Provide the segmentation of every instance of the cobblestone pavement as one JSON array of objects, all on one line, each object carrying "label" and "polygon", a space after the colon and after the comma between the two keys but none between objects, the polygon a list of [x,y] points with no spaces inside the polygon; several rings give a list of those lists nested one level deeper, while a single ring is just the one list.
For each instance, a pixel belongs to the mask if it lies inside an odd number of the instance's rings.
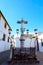
[{"label": "cobblestone pavement", "polygon": [[[43,65],[43,62],[39,62],[41,63],[38,63],[34,64],[36,63],[32,64],[34,63],[30,64],[20,63],[16,63],[12,65]],[[6,62],[2,64],[0,65],[8,65]]]},{"label": "cobblestone pavement", "polygon": [[[38,52],[37,55],[37,57],[40,62],[41,63],[35,63],[33,64],[34,63],[30,64],[20,63],[15,63],[12,65],[43,65],[43,53],[42,52]],[[5,62],[0,65],[9,65],[7,64],[9,63]]]}]

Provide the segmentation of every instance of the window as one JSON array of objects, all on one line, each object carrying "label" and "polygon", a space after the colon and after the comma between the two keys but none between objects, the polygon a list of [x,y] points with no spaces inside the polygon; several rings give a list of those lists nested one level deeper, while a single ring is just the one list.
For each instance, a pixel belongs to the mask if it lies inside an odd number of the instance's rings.
[{"label": "window", "polygon": [[42,44],[43,47],[43,42],[41,42]]},{"label": "window", "polygon": [[5,29],[6,27],[6,22],[4,25]]},{"label": "window", "polygon": [[41,43],[43,47],[43,39],[41,39]]},{"label": "window", "polygon": [[3,41],[5,41],[5,34],[3,34]]},{"label": "window", "polygon": [[0,15],[0,20],[1,18],[1,13]]},{"label": "window", "polygon": [[9,36],[8,38],[8,43],[9,41]]},{"label": "window", "polygon": [[41,42],[41,43],[43,47],[43,42]]}]

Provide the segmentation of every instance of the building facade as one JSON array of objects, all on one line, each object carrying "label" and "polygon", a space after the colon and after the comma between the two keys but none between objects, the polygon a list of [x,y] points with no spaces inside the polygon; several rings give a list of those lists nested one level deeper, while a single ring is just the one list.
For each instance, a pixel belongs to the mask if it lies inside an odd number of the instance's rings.
[{"label": "building facade", "polygon": [[40,52],[43,52],[43,31],[39,36],[38,34],[38,38],[39,48]]},{"label": "building facade", "polygon": [[[30,33],[29,35],[25,34],[24,35],[24,40],[25,38],[24,44],[24,48],[28,48],[32,47],[33,48],[37,45],[36,40],[36,38],[31,38],[33,37]],[[15,41],[16,39],[16,43],[14,44],[16,44],[16,48],[20,48],[21,46],[20,37],[16,37]]]},{"label": "building facade", "polygon": [[[3,56],[5,54],[5,55],[8,55],[8,52],[6,52],[10,50],[10,38],[9,38],[9,33],[11,33],[12,30],[8,23],[1,11],[0,11],[0,57],[1,57],[1,54],[2,56],[5,57]],[[4,54],[2,55],[2,54]],[[5,53],[6,53],[6,54]]]},{"label": "building facade", "polygon": [[[34,38],[36,36],[33,34],[31,34],[33,37],[32,39],[30,39],[30,33],[29,36],[25,34],[24,37],[25,37],[24,46],[26,48],[32,47],[36,46],[37,51],[42,52],[43,52],[43,32],[38,32],[37,40],[36,38]],[[20,48],[20,38],[18,38],[16,37],[15,41],[16,39],[16,43],[15,43],[17,48]],[[36,41],[34,40],[36,39]]]}]

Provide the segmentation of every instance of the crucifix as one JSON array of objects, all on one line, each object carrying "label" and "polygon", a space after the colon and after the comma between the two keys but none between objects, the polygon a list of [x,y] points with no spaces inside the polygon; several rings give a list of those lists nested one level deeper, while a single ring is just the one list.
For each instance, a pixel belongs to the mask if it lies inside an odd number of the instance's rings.
[{"label": "crucifix", "polygon": [[28,22],[23,20],[23,18],[21,21],[17,21],[18,24],[21,24],[21,30],[20,28],[21,32],[20,40],[21,44],[21,49],[24,48],[24,40],[25,42],[24,35],[24,24],[27,24]]}]

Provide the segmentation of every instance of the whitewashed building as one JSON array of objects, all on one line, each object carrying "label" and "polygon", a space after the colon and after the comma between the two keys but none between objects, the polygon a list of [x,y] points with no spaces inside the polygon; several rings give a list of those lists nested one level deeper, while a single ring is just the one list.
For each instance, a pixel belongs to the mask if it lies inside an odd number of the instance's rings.
[{"label": "whitewashed building", "polygon": [[[43,32],[38,32],[38,37],[37,35],[38,41],[38,45],[36,39],[37,38],[34,38],[30,39],[30,37],[26,35],[25,36],[24,47],[27,48],[36,46],[36,48],[37,50],[39,46],[39,50],[37,51],[42,52],[43,52]],[[16,47],[20,48],[20,37],[16,37],[16,40],[15,38],[16,44],[15,42],[16,46]],[[33,36],[35,35],[33,34],[32,34]]]},{"label": "whitewashed building", "polygon": [[[36,38],[30,38],[32,35],[29,34],[27,37],[27,34],[25,34],[24,37],[25,39],[24,44],[24,48],[28,48],[33,47],[33,48],[37,45],[36,40]],[[21,46],[20,37],[16,37],[15,42],[16,40],[15,45],[16,43],[16,48],[20,48]]]},{"label": "whitewashed building", "polygon": [[40,52],[43,52],[43,32],[39,34],[38,37],[39,49]]},{"label": "whitewashed building", "polygon": [[[8,53],[10,49],[10,40],[9,40],[9,32],[12,31],[11,27],[9,25],[3,14],[2,14],[2,12],[0,11],[0,57],[3,56],[4,57],[4,54],[5,56],[8,55]],[[8,52],[7,51],[8,51]],[[1,58],[0,58],[1,59]]]}]

